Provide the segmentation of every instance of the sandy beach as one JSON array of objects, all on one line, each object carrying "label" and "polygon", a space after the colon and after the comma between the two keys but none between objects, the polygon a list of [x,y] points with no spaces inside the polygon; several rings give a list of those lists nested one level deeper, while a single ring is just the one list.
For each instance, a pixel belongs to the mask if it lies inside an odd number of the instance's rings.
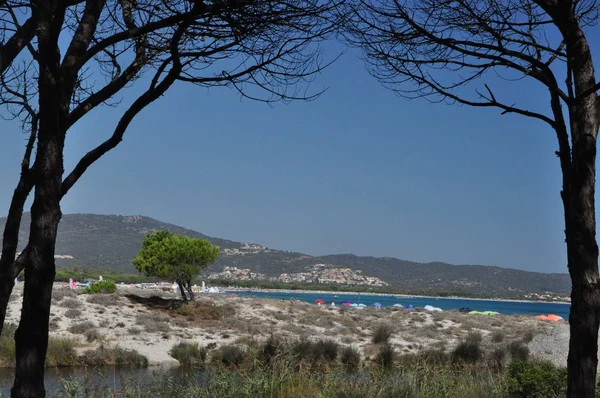
[{"label": "sandy beach", "polygon": [[[529,346],[532,356],[548,359],[561,366],[565,366],[568,341],[568,325],[564,323],[548,323],[530,316],[498,315],[492,317],[462,314],[456,311],[430,312],[419,309],[409,311],[396,308],[366,308],[360,309],[323,306],[306,303],[219,294],[200,295],[196,301],[197,310],[192,314],[181,310],[175,311],[154,304],[180,298],[172,293],[134,289],[120,290],[110,295],[86,295],[61,287],[57,284],[53,293],[50,325],[51,335],[71,338],[77,340],[76,349],[81,354],[100,345],[133,349],[148,358],[150,365],[178,365],[177,361],[168,354],[171,348],[179,342],[194,342],[213,348],[228,344],[247,345],[266,339],[272,335],[290,340],[315,337],[332,339],[341,344],[357,348],[364,358],[372,357],[377,349],[371,342],[373,331],[379,324],[389,324],[394,331],[390,343],[401,353],[412,353],[432,347],[450,350],[470,332],[477,331],[483,335],[485,345],[491,349],[498,341],[508,342],[514,340],[524,341]],[[20,314],[22,286],[16,286],[10,302],[6,322],[17,324]],[[92,341],[86,338],[91,329],[97,338]],[[152,296],[161,296],[153,301],[148,299]]]}]

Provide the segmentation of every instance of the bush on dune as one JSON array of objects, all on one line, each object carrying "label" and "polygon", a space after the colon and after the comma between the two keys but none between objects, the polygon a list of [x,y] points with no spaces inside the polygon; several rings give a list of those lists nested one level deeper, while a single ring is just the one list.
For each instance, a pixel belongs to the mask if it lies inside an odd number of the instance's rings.
[{"label": "bush on dune", "polygon": [[204,365],[207,355],[207,350],[205,347],[201,347],[198,343],[191,343],[181,342],[174,346],[173,346],[169,353],[174,358],[184,365]]},{"label": "bush on dune", "polygon": [[48,342],[48,348],[46,358],[46,366],[53,367],[65,367],[76,366],[78,363],[78,357],[74,348],[75,343],[74,339],[51,337]]},{"label": "bush on dune", "polygon": [[148,366],[148,359],[134,350],[129,350],[118,347],[112,348],[99,347],[98,349],[85,351],[79,358],[79,363],[83,366],[90,366],[94,367],[110,365],[115,366],[134,367],[143,368]]},{"label": "bush on dune", "polygon": [[542,398],[550,398],[566,396],[567,378],[566,368],[557,369],[552,363],[543,361],[530,362],[522,361],[515,361],[508,367],[508,389],[511,398],[527,398],[531,397]]},{"label": "bush on dune", "polygon": [[372,339],[373,344],[376,344],[387,343],[393,332],[391,325],[387,324],[384,323],[377,326],[374,331]]},{"label": "bush on dune", "polygon": [[108,280],[103,280],[94,283],[89,286],[82,291],[86,294],[108,294],[115,293],[117,288],[115,282]]}]

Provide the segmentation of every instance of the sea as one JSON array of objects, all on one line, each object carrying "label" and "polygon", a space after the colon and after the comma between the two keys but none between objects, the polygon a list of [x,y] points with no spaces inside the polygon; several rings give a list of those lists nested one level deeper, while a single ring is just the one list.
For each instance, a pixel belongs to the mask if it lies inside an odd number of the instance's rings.
[{"label": "sea", "polygon": [[395,304],[399,304],[405,307],[411,305],[416,308],[428,305],[442,309],[443,311],[456,310],[466,307],[476,311],[493,311],[508,315],[533,315],[531,316],[554,314],[562,317],[567,321],[571,304],[561,303],[535,302],[473,299],[459,298],[445,298],[411,297],[388,295],[376,295],[352,293],[320,293],[314,292],[306,293],[285,291],[279,292],[269,291],[265,292],[249,291],[227,291],[227,293],[260,298],[269,298],[279,300],[286,300],[295,299],[317,305],[315,301],[320,298],[325,301],[324,305],[329,305],[333,302],[336,306],[340,306],[342,302],[347,301],[351,303],[364,304],[372,308],[377,302],[383,307],[390,307]]}]

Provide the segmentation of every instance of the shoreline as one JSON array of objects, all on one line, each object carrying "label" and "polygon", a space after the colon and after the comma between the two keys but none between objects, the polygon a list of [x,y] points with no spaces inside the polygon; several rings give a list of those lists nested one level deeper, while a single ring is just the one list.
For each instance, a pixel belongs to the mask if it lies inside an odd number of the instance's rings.
[{"label": "shoreline", "polygon": [[291,293],[310,294],[346,295],[356,295],[379,296],[389,296],[401,298],[416,298],[439,299],[464,300],[475,301],[492,301],[505,302],[528,303],[561,304],[570,306],[571,302],[557,301],[533,300],[528,300],[493,298],[471,298],[451,296],[446,297],[432,296],[412,295],[388,293],[360,292],[354,292],[348,291],[338,292],[315,290],[302,290],[280,289],[268,289],[246,288],[224,288],[224,293],[237,292],[247,292],[270,293],[283,293],[287,294]]}]

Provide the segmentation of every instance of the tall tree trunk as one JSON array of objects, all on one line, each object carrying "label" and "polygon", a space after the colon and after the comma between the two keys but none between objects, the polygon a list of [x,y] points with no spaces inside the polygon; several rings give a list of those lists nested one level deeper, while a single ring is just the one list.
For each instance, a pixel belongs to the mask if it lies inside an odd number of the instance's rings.
[{"label": "tall tree trunk", "polygon": [[557,2],[559,11],[552,15],[566,42],[568,71],[567,84],[572,87],[575,95],[569,106],[569,117],[572,143],[571,164],[566,174],[563,168],[563,202],[565,213],[565,229],[569,272],[572,280],[569,353],[568,358],[568,398],[594,398],[597,374],[598,332],[600,321],[600,282],[598,266],[598,247],[596,238],[595,188],[597,137],[600,120],[598,120],[598,101],[594,66],[589,44],[574,12],[570,2]]},{"label": "tall tree trunk", "polygon": [[55,247],[58,225],[61,218],[60,199],[62,195],[61,190],[66,119],[69,110],[70,94],[63,81],[63,75],[60,69],[60,53],[58,42],[64,16],[60,9],[65,5],[58,2],[38,0],[34,2],[32,13],[37,22],[39,79],[38,77],[39,126],[36,157],[33,169],[35,185],[34,201],[31,210],[31,222],[27,255],[25,263],[25,282],[23,304],[19,326],[15,334],[16,348],[16,363],[15,380],[11,393],[14,398],[45,398],[44,377],[44,368],[48,342],[48,331],[52,290],[55,274]]},{"label": "tall tree trunk", "polygon": [[48,341],[48,330],[52,290],[55,274],[55,246],[58,226],[61,216],[60,204],[61,190],[61,179],[63,171],[62,156],[64,136],[49,122],[49,131],[45,131],[42,122],[36,162],[36,186],[34,202],[32,206],[30,234],[27,255],[25,259],[25,284],[21,319],[15,335],[16,347],[16,371],[12,397],[25,398],[45,398],[44,379],[44,367]]},{"label": "tall tree trunk", "polygon": [[[568,398],[594,398],[597,372],[598,332],[600,324],[600,282],[598,266],[598,246],[596,240],[595,205],[595,178],[596,144],[595,134],[574,133],[573,153],[569,185],[563,197],[565,216],[568,265],[572,283],[570,319],[570,334],[568,364]],[[589,124],[580,119],[574,127],[582,127]]]},{"label": "tall tree trunk", "polygon": [[598,270],[598,248],[595,238],[593,186],[578,196],[574,194],[570,199],[576,203],[571,204],[566,228],[568,260],[572,282],[571,307],[569,320],[570,326],[570,334],[568,364],[568,398],[593,398],[595,394],[595,385],[597,373],[598,330],[600,325],[600,298]]},{"label": "tall tree trunk", "polygon": [[14,286],[14,280],[23,269],[23,261],[16,261],[16,256],[19,238],[19,232],[21,224],[24,205],[34,185],[34,180],[32,171],[30,168],[30,162],[33,149],[37,136],[37,116],[32,115],[31,128],[31,134],[22,161],[20,178],[17,186],[14,191],[9,209],[3,234],[2,249],[2,253],[0,257],[0,334],[5,321],[8,302]]}]

